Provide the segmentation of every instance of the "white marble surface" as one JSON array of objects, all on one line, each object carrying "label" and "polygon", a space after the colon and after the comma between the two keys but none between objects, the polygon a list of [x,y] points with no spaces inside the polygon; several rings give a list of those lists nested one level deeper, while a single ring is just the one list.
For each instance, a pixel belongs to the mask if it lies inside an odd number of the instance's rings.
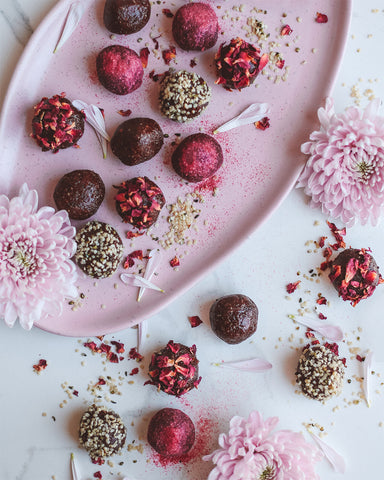
[{"label": "white marble surface", "polygon": [[[171,479],[201,480],[207,477],[210,467],[196,456],[188,465],[160,466],[145,441],[145,429],[151,413],[164,406],[182,408],[200,426],[205,422],[206,439],[201,446],[208,450],[215,446],[218,431],[226,428],[229,419],[235,414],[247,415],[253,409],[259,409],[264,416],[280,416],[280,427],[306,431],[302,423],[315,423],[323,426],[327,435],[323,438],[345,457],[347,465],[346,479],[357,480],[364,478],[381,478],[384,431],[384,388],[381,384],[384,374],[382,347],[384,335],[383,315],[384,287],[379,287],[373,297],[354,308],[338,299],[325,277],[318,283],[303,280],[301,290],[293,295],[291,300],[286,300],[285,285],[297,278],[296,271],[307,272],[321,263],[321,252],[307,252],[314,247],[305,243],[330,234],[323,214],[309,208],[301,191],[292,191],[275,213],[224,262],[187,293],[159,314],[148,320],[149,335],[143,350],[148,361],[150,353],[171,339],[197,345],[203,379],[199,392],[192,392],[183,399],[173,399],[144,385],[145,372],[131,378],[135,383],[130,385],[124,375],[137,365],[133,361],[125,360],[117,365],[103,363],[100,356],[92,356],[82,345],[82,340],[51,335],[37,329],[27,332],[16,326],[11,329],[0,323],[0,478],[5,480],[70,479],[69,460],[71,451],[75,453],[82,479],[91,479],[98,469],[106,479],[121,479],[124,475],[142,479]],[[339,324],[346,332],[346,340],[340,347],[342,356],[347,357],[347,380],[342,395],[324,405],[294,394],[293,374],[305,328],[297,329],[286,316],[297,311],[299,294],[312,309],[319,291],[331,302],[324,310],[330,322]],[[384,98],[382,57],[384,6],[380,0],[357,0],[354,5],[352,24],[345,57],[334,90],[336,109],[340,111],[355,100],[350,96],[351,87],[357,84],[362,95],[361,104],[367,104],[366,90],[371,89],[377,97]],[[91,464],[86,453],[78,448],[76,434],[79,417],[86,406],[93,398],[87,387],[101,375],[123,379],[119,388],[123,395],[108,395],[116,404],[103,401],[121,414],[128,428],[128,440],[145,445],[143,453],[125,450],[121,457],[112,458],[113,464],[100,467]],[[260,309],[259,328],[252,340],[231,348],[218,340],[205,324],[195,329],[190,328],[186,316],[199,314],[206,324],[209,304],[220,295],[235,292],[247,294],[256,301]],[[31,32],[54,4],[55,0],[0,0],[0,103],[3,98],[14,67]],[[357,226],[347,230],[346,243],[356,247],[370,247],[379,265],[384,266],[384,222],[377,227]],[[383,376],[373,375],[372,405],[369,409],[360,398],[360,383],[354,378],[363,376],[362,364],[356,361],[353,348],[358,348],[362,356],[371,348],[375,356],[374,370]],[[240,373],[219,369],[214,363],[223,360],[245,359],[252,356],[264,357],[273,363],[273,369],[265,374]],[[131,329],[105,338],[124,342],[127,350],[136,345],[136,329]],[[317,468],[322,479],[333,480],[340,478],[325,459]],[[48,368],[38,376],[31,367],[41,358],[48,360]],[[69,399],[63,387],[64,381],[78,391],[80,396]]]}]

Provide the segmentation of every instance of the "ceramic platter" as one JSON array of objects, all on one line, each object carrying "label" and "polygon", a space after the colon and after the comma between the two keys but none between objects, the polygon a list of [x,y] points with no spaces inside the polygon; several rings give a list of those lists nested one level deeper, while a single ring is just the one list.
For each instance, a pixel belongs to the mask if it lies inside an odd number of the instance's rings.
[{"label": "ceramic platter", "polygon": [[[56,5],[33,35],[15,71],[3,108],[0,132],[0,192],[14,196],[24,181],[39,193],[39,206],[52,205],[55,185],[62,175],[74,169],[92,169],[101,175],[106,187],[106,199],[93,219],[109,223],[116,228],[123,240],[126,254],[138,249],[160,248],[163,255],[154,281],[166,292],[146,291],[141,301],[137,302],[137,288],[125,286],[120,280],[123,264],[111,278],[96,281],[79,271],[78,289],[84,296],[78,309],[66,304],[62,316],[39,321],[38,327],[53,333],[75,336],[97,335],[115,332],[133,326],[157,312],[183,292],[221,261],[269,216],[291,189],[305,161],[299,147],[317,125],[316,111],[330,92],[340,63],[349,26],[351,1],[320,0],[272,2],[265,0],[245,3],[240,9],[238,1],[212,1],[218,15],[221,29],[217,46],[205,52],[184,52],[176,46],[177,55],[168,67],[193,71],[201,75],[211,87],[212,95],[209,106],[199,118],[184,124],[175,123],[161,116],[157,103],[159,84],[149,77],[150,72],[160,74],[168,70],[161,53],[174,44],[171,31],[172,20],[162,12],[165,7],[175,13],[182,1],[154,3],[150,20],[144,29],[131,36],[112,36],[103,25],[104,0],[84,0],[86,11],[73,35],[57,53],[53,53],[72,2],[64,0]],[[79,99],[104,109],[107,130],[111,135],[124,119],[117,111],[132,109],[131,117],[151,117],[159,123],[166,136],[163,148],[153,159],[135,167],[124,166],[110,151],[104,160],[94,130],[88,124],[77,148],[71,148],[55,154],[41,151],[30,136],[33,107],[41,99],[63,92],[72,100]],[[114,186],[132,177],[144,175],[155,180],[164,193],[168,206],[194,192],[200,196],[196,206],[200,211],[191,229],[186,232],[184,245],[174,244],[166,251],[158,244],[169,229],[166,206],[151,232],[132,241],[125,238],[130,226],[123,224],[114,207]],[[172,169],[170,158],[176,142],[190,134],[200,132],[212,134],[213,130],[256,101],[270,104],[270,128],[262,131],[252,124],[214,136],[224,150],[224,165],[208,183],[194,184],[183,182]],[[281,70],[271,61],[252,86],[241,91],[229,91],[214,83],[216,78],[213,58],[219,44],[238,36],[260,46],[263,53],[279,52],[285,63]],[[127,96],[116,96],[101,87],[96,75],[95,59],[101,49],[114,43],[128,46],[138,52],[147,46],[150,51],[142,87]],[[268,37],[260,42],[254,34],[249,35],[249,24],[256,19],[265,23]],[[329,23],[316,23],[316,12],[327,13]],[[289,36],[280,36],[281,27],[287,23],[293,30]],[[177,269],[171,267],[169,261],[176,256],[181,260]],[[86,222],[73,222],[77,228]]]}]

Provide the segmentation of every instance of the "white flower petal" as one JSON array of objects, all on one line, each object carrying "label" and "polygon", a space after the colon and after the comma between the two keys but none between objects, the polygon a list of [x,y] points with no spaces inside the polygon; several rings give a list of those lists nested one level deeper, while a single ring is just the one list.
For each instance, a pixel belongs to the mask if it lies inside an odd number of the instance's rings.
[{"label": "white flower petal", "polygon": [[331,447],[317,436],[317,435],[310,431],[310,434],[324,454],[325,456],[331,464],[336,473],[345,473],[346,469],[346,464],[344,458],[339,454]]},{"label": "white flower petal", "polygon": [[240,114],[234,118],[214,130],[213,134],[221,133],[232,129],[241,126],[249,124],[254,123],[261,120],[270,112],[269,105],[265,103],[254,103],[248,107]]},{"label": "white flower petal", "polygon": [[[160,250],[156,249],[152,249],[148,254],[149,259],[148,259],[145,271],[143,275],[145,279],[150,280],[158,267],[160,263],[162,255],[161,254]],[[139,293],[138,294],[137,301],[140,301],[144,293],[145,289],[145,287],[140,287]]]},{"label": "white flower petal", "polygon": [[267,361],[263,359],[257,358],[253,358],[248,360],[238,361],[223,362],[217,363],[217,366],[230,368],[242,371],[253,372],[260,372],[268,370],[272,368],[272,364]]},{"label": "white flower petal", "polygon": [[65,22],[64,27],[58,42],[55,48],[53,53],[56,53],[65,43],[70,37],[75,30],[83,15],[85,11],[86,7],[85,2],[78,0],[80,1],[73,2],[70,7]]},{"label": "white flower petal", "polygon": [[138,275],[125,273],[120,275],[120,279],[128,286],[141,287],[149,288],[160,292],[164,292],[165,291],[148,280]]},{"label": "white flower petal", "polygon": [[142,349],[144,342],[144,340],[146,337],[148,329],[148,322],[147,320],[143,320],[138,326],[138,341],[137,350],[140,354]]},{"label": "white flower petal", "polygon": [[365,359],[363,365],[364,374],[363,375],[364,378],[363,383],[363,389],[366,401],[368,407],[370,407],[371,402],[370,397],[370,379],[371,375],[372,365],[373,352],[371,350],[365,357]]},{"label": "white flower petal", "polygon": [[330,340],[335,342],[339,342],[343,340],[344,336],[342,331],[340,327],[327,323],[324,321],[314,319],[307,316],[290,315],[289,317],[298,323],[303,325],[319,333]]},{"label": "white flower petal", "polygon": [[75,462],[74,455],[75,454],[71,453],[70,462],[72,476],[72,480],[80,480],[80,476],[77,469]]}]

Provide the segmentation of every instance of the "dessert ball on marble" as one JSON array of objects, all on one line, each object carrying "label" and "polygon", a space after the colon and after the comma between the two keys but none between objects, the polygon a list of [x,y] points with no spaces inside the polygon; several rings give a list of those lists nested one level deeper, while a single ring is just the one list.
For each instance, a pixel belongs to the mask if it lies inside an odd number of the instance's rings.
[{"label": "dessert ball on marble", "polygon": [[105,26],[111,32],[117,34],[132,34],[137,32],[143,28],[148,23],[151,12],[151,5],[149,0],[106,0],[103,17]]},{"label": "dessert ball on marble", "polygon": [[342,390],[345,371],[345,367],[343,361],[339,358],[336,344],[326,344],[324,345],[314,345],[306,346],[301,354],[295,374],[297,383],[300,387],[302,391],[307,397],[321,401],[324,401],[332,397],[340,394]]},{"label": "dessert ball on marble", "polygon": [[196,357],[196,346],[189,347],[179,343],[174,343],[171,339],[166,346],[157,352],[153,353],[149,367],[149,376],[151,380],[146,383],[154,385],[165,393],[179,397],[192,389],[197,387],[202,378],[198,376],[198,365],[199,361]]},{"label": "dessert ball on marble", "polygon": [[98,54],[96,62],[97,73],[100,83],[109,91],[118,95],[126,95],[132,92],[141,86],[144,73],[142,63],[136,52],[127,47],[120,45],[113,45],[105,48]]},{"label": "dessert ball on marble", "polygon": [[195,428],[193,423],[189,416],[179,409],[169,408],[163,408],[152,417],[148,426],[147,438],[150,445],[156,452],[165,457],[169,457],[173,458],[182,456],[189,452],[195,441]]},{"label": "dessert ball on marble", "polygon": [[72,105],[70,100],[66,99],[64,93],[60,95],[55,95],[51,98],[43,97],[41,101],[34,107],[34,116],[32,120],[32,131],[31,136],[42,149],[42,151],[51,151],[55,153],[61,149],[65,149],[77,144],[78,140],[82,137],[84,130],[84,114]]},{"label": "dessert ball on marble", "polygon": [[94,463],[103,463],[104,459],[120,452],[126,441],[126,429],[119,415],[113,411],[109,410],[102,406],[97,406],[93,403],[83,415],[80,421],[79,434],[79,439],[80,445],[86,449]]},{"label": "dessert ball on marble", "polygon": [[202,77],[195,73],[188,72],[184,70],[178,71],[173,71],[169,70],[164,76],[161,82],[160,88],[159,99],[161,113],[169,119],[183,123],[200,115],[208,105],[211,96],[211,92],[210,88]]},{"label": "dessert ball on marble", "polygon": [[218,78],[215,83],[223,85],[227,90],[235,89],[240,90],[251,85],[268,62],[268,54],[261,54],[260,49],[238,37],[232,40],[227,44],[223,43],[219,48],[215,56],[215,61]]},{"label": "dessert ball on marble", "polygon": [[164,141],[164,135],[159,125],[155,120],[148,118],[132,118],[119,125],[111,139],[111,148],[113,153],[125,164],[131,166],[142,163],[152,158],[160,151]]},{"label": "dessert ball on marble", "polygon": [[135,177],[120,184],[117,188],[117,193],[115,197],[115,202],[117,211],[124,223],[129,223],[139,229],[146,229],[155,223],[165,202],[165,198],[160,188],[152,181],[147,177]]},{"label": "dessert ball on marble", "polygon": [[209,315],[211,327],[214,333],[222,340],[229,344],[237,344],[244,341],[254,334],[257,328],[258,320],[258,309],[256,305],[248,296],[240,294],[232,294],[221,297],[214,302],[210,309]]},{"label": "dessert ball on marble", "polygon": [[219,27],[217,15],[211,6],[205,3],[197,2],[192,3],[188,3],[179,8],[174,17],[172,27],[173,36],[178,45],[184,50],[189,51],[189,50],[204,51],[214,46],[218,40]]},{"label": "dessert ball on marble", "polygon": [[372,295],[381,279],[379,269],[374,258],[364,249],[354,249],[350,248],[341,252],[332,262],[329,277],[334,286],[343,300],[348,301],[354,306],[362,300],[367,298]]},{"label": "dessert ball on marble", "polygon": [[83,226],[77,233],[75,239],[77,243],[77,249],[74,257],[77,264],[84,273],[94,278],[106,278],[112,275],[117,269],[123,254],[123,246],[122,241],[119,235],[113,227],[105,223],[98,221],[90,221]]},{"label": "dessert ball on marble", "polygon": [[76,170],[66,174],[60,179],[55,188],[53,196],[58,209],[67,211],[70,218],[77,220],[83,220],[88,218],[95,214],[99,208],[105,196],[105,186],[100,176],[92,170]]},{"label": "dessert ball on marble", "polygon": [[212,137],[206,134],[198,133],[186,137],[176,148],[172,155],[172,165],[177,174],[187,181],[195,183],[205,180],[215,174],[221,166],[223,162],[223,153],[220,144]]}]

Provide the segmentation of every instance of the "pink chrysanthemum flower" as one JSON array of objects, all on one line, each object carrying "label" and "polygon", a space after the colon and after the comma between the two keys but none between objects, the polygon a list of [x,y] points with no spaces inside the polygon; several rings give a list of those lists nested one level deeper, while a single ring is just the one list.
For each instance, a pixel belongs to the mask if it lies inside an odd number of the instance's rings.
[{"label": "pink chrysanthemum flower", "polygon": [[314,464],[322,458],[322,454],[318,448],[307,443],[302,434],[286,430],[272,432],[278,422],[278,417],[273,417],[263,421],[260,412],[252,411],[247,420],[238,416],[233,417],[230,422],[229,434],[220,434],[219,439],[220,448],[202,459],[211,461],[216,465],[209,475],[208,480],[315,480],[319,478],[314,469]]},{"label": "pink chrysanthemum flower", "polygon": [[301,151],[310,156],[299,178],[297,186],[304,187],[305,193],[311,197],[311,207],[321,207],[322,211],[334,218],[340,218],[347,226],[351,226],[358,220],[364,225],[370,220],[374,226],[383,212],[384,200],[384,118],[377,114],[381,102],[377,99],[373,101],[363,110],[353,106],[346,109],[343,114],[335,114],[332,99],[327,99],[325,107],[318,110],[318,116],[321,125],[320,130],[311,133],[309,142],[302,145]]},{"label": "pink chrysanthemum flower", "polygon": [[76,249],[76,244],[73,238],[75,234],[75,228],[71,226],[67,212],[63,211],[56,212],[53,208],[47,206],[38,209],[38,196],[36,190],[30,190],[25,183],[21,188],[18,196],[10,200],[4,195],[0,195],[0,315],[8,326],[13,326],[18,317],[23,328],[30,329],[34,322],[49,316],[56,316],[61,314],[64,297],[76,298],[78,294],[74,283],[77,277],[74,263],[70,260]]}]

